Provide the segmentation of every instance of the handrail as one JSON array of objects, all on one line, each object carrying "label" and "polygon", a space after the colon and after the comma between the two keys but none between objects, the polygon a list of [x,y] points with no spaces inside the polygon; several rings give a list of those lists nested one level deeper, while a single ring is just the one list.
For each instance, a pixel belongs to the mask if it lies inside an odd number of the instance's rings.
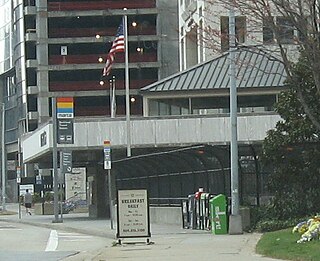
[{"label": "handrail", "polygon": [[[80,37],[94,37],[98,34],[102,36],[114,36],[116,32],[117,28],[51,28],[49,31],[49,38],[59,38]],[[156,27],[154,26],[147,26],[149,27],[144,27],[143,30],[135,30],[134,28],[129,29],[129,34],[130,36],[141,35],[156,35]]]},{"label": "handrail", "polygon": [[[68,55],[64,56],[60,55],[50,55],[49,58],[49,65],[66,64],[86,64],[99,63],[98,58],[100,57],[104,57],[107,55],[105,54],[96,54],[82,55],[78,54],[76,55]],[[148,53],[140,54],[134,53],[136,54],[130,54],[129,57],[129,63],[140,62],[156,62],[157,60],[157,54],[155,53]],[[120,63],[124,62],[124,54],[120,53],[116,55],[115,63]]]},{"label": "handrail", "polygon": [[141,8],[156,8],[156,0],[140,0],[130,1],[118,0],[116,1],[94,1],[90,2],[90,1],[85,2],[81,1],[59,2],[49,2],[48,5],[48,10],[51,11],[59,11],[90,10],[96,10],[117,9],[121,9],[126,8],[130,9]]},{"label": "handrail", "polygon": [[[102,90],[106,90],[106,84],[102,85],[100,85],[99,80],[95,80],[93,81],[68,81],[50,82],[49,85],[49,90],[52,91],[83,91],[90,90],[90,91],[97,90],[95,91]],[[132,79],[131,81],[130,79],[130,89],[139,89],[150,84],[158,80],[156,79],[146,79],[136,80]],[[116,89],[119,90],[124,90],[125,88],[125,81],[117,78],[116,83]]]},{"label": "handrail", "polygon": [[168,207],[180,207],[182,203],[183,200],[188,200],[188,198],[186,197],[179,197],[177,198],[149,198],[149,205],[151,206]]}]

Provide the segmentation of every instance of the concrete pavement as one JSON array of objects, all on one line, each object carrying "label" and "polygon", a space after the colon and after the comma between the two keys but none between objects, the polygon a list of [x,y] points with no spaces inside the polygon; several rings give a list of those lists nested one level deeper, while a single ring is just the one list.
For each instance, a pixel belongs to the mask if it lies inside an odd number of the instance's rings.
[{"label": "concrete pavement", "polygon": [[[209,231],[182,229],[180,226],[160,224],[151,224],[151,244],[147,244],[145,239],[124,240],[125,244],[117,245],[116,236],[116,229],[111,229],[110,220],[89,218],[87,213],[64,214],[62,223],[53,223],[54,215],[36,215],[26,216],[23,207],[20,219],[18,214],[0,216],[0,221],[7,221],[45,227],[59,230],[75,232],[104,237],[106,238],[106,246],[98,251],[92,252],[82,252],[76,255],[68,257],[65,261],[103,261],[124,260],[133,261],[137,260],[156,261],[191,261],[198,260],[237,261],[274,261],[275,259],[264,257],[255,253],[255,247],[261,235],[256,233],[245,233],[241,235],[212,235]],[[7,204],[7,210],[18,211],[18,204]]]}]

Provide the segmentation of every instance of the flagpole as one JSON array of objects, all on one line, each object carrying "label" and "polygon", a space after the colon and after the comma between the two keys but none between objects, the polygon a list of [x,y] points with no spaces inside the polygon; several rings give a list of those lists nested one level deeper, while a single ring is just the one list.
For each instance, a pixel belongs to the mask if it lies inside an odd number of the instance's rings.
[{"label": "flagpole", "polygon": [[111,94],[113,94],[112,98],[113,96],[113,101],[112,105],[113,111],[113,117],[116,117],[116,105],[117,107],[116,102],[116,87],[115,76],[113,79],[113,93]]},{"label": "flagpole", "polygon": [[115,90],[115,76],[113,76],[112,81],[111,89],[110,91],[110,95],[112,95],[111,98],[111,118],[115,118],[116,112],[116,105]]},{"label": "flagpole", "polygon": [[[125,86],[126,106],[126,120],[127,140],[127,157],[131,157],[131,136],[130,117],[130,108],[129,89],[129,72],[128,53],[128,32],[127,19],[127,15],[124,15],[123,20],[124,24],[124,28],[125,48]],[[124,11],[128,10],[124,7]]]},{"label": "flagpole", "polygon": [[113,118],[113,110],[112,97],[112,93],[113,79],[111,80],[109,80],[109,97],[110,109],[109,107],[110,111],[110,118]]}]

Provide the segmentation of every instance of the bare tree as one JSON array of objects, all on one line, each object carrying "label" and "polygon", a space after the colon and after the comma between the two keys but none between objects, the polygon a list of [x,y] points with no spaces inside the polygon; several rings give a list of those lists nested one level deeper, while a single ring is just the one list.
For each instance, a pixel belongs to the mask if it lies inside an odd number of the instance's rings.
[{"label": "bare tree", "polygon": [[[272,40],[273,47],[277,45],[277,50],[284,64],[287,75],[291,81],[295,82],[295,75],[293,75],[293,68],[297,59],[293,60],[289,50],[293,46],[296,51],[303,53],[306,57],[307,66],[312,69],[312,74],[319,99],[320,100],[320,0],[205,0],[207,12],[211,12],[213,16],[220,16],[220,13],[216,11],[218,6],[222,7],[227,10],[231,7],[236,11],[237,15],[246,17],[247,22],[250,26],[251,33],[256,30],[260,32],[264,36],[260,40],[261,47],[267,47],[266,42]],[[297,85],[297,94],[306,114],[310,119],[316,128],[320,131],[320,120],[316,111],[313,110],[312,105],[307,103],[304,97],[303,89]],[[214,42],[208,35],[214,36],[225,37],[217,23],[212,25],[204,27],[203,30],[207,36],[202,39]],[[259,39],[255,42],[259,45]]]}]

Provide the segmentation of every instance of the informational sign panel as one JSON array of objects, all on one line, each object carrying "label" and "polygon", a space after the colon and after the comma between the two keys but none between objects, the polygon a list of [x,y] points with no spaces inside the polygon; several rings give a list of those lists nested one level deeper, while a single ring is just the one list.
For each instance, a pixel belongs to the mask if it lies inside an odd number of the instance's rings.
[{"label": "informational sign panel", "polygon": [[36,175],[35,177],[36,185],[41,185],[42,183],[42,176],[40,175]]},{"label": "informational sign panel", "polygon": [[149,205],[147,193],[147,190],[118,190],[118,202],[117,206],[118,210],[118,217],[117,234],[117,238],[124,238],[147,237],[151,236],[150,230],[149,209]]},{"label": "informational sign panel", "polygon": [[74,134],[73,119],[57,119],[57,143],[60,144],[73,144],[74,142]]},{"label": "informational sign panel", "polygon": [[20,184],[21,182],[21,167],[19,166],[16,167],[16,171],[17,183]]},{"label": "informational sign panel", "polygon": [[62,173],[66,174],[67,173],[72,173],[72,152],[70,151],[64,151],[60,152],[62,153]]},{"label": "informational sign panel", "polygon": [[104,140],[104,169],[110,170],[111,168],[111,148],[110,141],[106,140],[105,142]]}]

